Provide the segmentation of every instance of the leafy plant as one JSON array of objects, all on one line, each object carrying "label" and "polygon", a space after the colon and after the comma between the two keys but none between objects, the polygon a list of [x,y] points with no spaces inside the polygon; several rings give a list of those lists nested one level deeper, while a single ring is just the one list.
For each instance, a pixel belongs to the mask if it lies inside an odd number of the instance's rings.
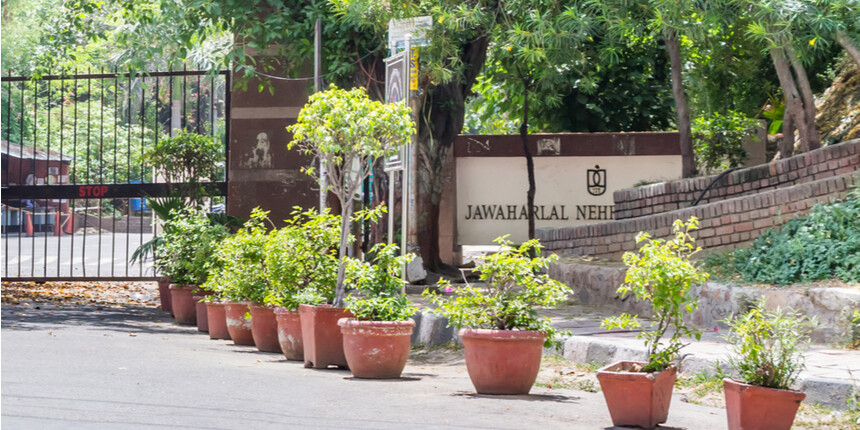
[{"label": "leafy plant", "polygon": [[229,235],[229,230],[224,226],[211,223],[203,211],[191,208],[182,208],[171,213],[171,217],[164,225],[164,233],[159,256],[157,263],[160,272],[178,284],[198,285],[203,284],[210,272],[217,267],[214,256],[218,243]]},{"label": "leafy plant", "polygon": [[753,385],[779,389],[789,389],[804,367],[804,351],[809,342],[808,334],[817,323],[816,319],[778,308],[774,310],[767,310],[764,297],[754,307],[744,315],[731,317],[725,321],[731,326],[726,338],[733,345],[734,356],[730,357],[729,362],[737,371],[744,382]]},{"label": "leafy plant", "polygon": [[300,304],[321,304],[333,301],[338,261],[336,251],[340,235],[340,217],[327,212],[321,213],[315,210],[302,211],[300,207],[295,207],[291,219],[287,220],[285,227],[270,232],[268,241],[265,247],[265,274],[270,290],[265,299],[266,304],[281,306],[291,310],[297,309]]},{"label": "leafy plant", "polygon": [[[409,142],[415,130],[410,107],[405,103],[384,104],[370,99],[362,87],[348,91],[332,86],[329,90],[312,95],[308,103],[303,107],[295,124],[286,129],[293,134],[293,139],[288,145],[289,150],[296,148],[324,164],[327,181],[324,186],[338,197],[342,210],[339,251],[340,260],[338,269],[335,300],[335,307],[343,306],[346,253],[351,231],[354,196],[359,193],[365,179],[369,177],[376,160],[396,154],[401,146]],[[312,166],[303,170],[323,183],[318,171]]]},{"label": "leafy plant", "polygon": [[770,229],[763,233],[747,248],[734,250],[733,269],[747,281],[780,285],[829,279],[835,277],[847,282],[860,282],[860,189],[855,189],[844,201],[814,206],[810,212],[804,216],[792,218],[779,229]]},{"label": "leafy plant", "polygon": [[568,289],[565,285],[540,272],[557,260],[558,256],[540,257],[542,247],[537,239],[530,240],[515,248],[505,235],[494,240],[499,244],[499,251],[490,255],[475,269],[480,275],[480,280],[486,283],[483,289],[469,284],[464,287],[452,289],[449,280],[439,280],[439,286],[454,292],[454,297],[448,298],[427,290],[421,295],[429,298],[437,307],[432,312],[446,316],[451,324],[458,328],[467,327],[506,330],[534,330],[546,333],[546,346],[557,345],[558,331],[552,326],[549,317],[538,315],[538,308],[556,306],[567,298]]},{"label": "leafy plant", "polygon": [[188,183],[187,189],[183,189],[183,193],[191,199],[195,204],[199,204],[205,194],[205,190],[200,186],[201,180],[213,180],[223,167],[224,155],[224,147],[212,137],[182,130],[172,137],[158,141],[154,146],[146,151],[144,155],[146,162],[164,175],[167,183]]},{"label": "leafy plant", "polygon": [[[685,223],[677,219],[673,225],[674,237],[669,240],[651,238],[648,232],[640,232],[636,237],[636,244],[644,243],[638,252],[627,252],[622,256],[627,269],[624,283],[616,291],[624,297],[632,292],[638,300],[650,302],[653,314],[652,330],[639,332],[638,337],[644,340],[648,350],[649,362],[642,370],[646,372],[657,372],[668,368],[676,358],[680,349],[686,345],[681,337],[690,335],[699,341],[702,332],[685,324],[683,317],[698,308],[698,300],[689,293],[693,284],[705,282],[710,276],[700,271],[690,260],[691,256],[702,249],[694,246],[695,240],[689,233],[698,228],[698,218],[692,217]],[[620,328],[627,329],[642,328],[638,317],[624,313],[619,316],[606,318],[601,325],[604,329]],[[665,346],[662,339],[671,330],[671,336]]]},{"label": "leafy plant", "polygon": [[757,139],[753,132],[759,125],[758,120],[747,117],[737,111],[729,111],[725,114],[714,113],[709,117],[700,117],[695,119],[692,125],[694,141],[694,147],[699,164],[708,169],[721,169],[737,167],[745,161],[747,154],[743,147],[744,141],[749,138]]},{"label": "leafy plant", "polygon": [[399,248],[393,244],[375,244],[368,253],[373,256],[372,262],[364,262],[357,259],[347,258],[346,265],[345,285],[356,290],[357,294],[350,294],[345,300],[347,308],[360,320],[386,321],[403,321],[408,319],[415,313],[416,309],[408,298],[402,293],[402,289],[407,282],[400,277],[401,272],[407,263],[413,259],[414,255],[410,253],[398,257]]},{"label": "leafy plant", "polygon": [[255,208],[251,214],[251,218],[233,235],[222,240],[217,247],[217,251],[214,256],[217,261],[217,268],[206,281],[204,287],[218,293],[221,297],[234,301],[248,300],[263,304],[269,289],[266,277],[265,261],[268,236],[264,223],[267,219],[268,212]]}]

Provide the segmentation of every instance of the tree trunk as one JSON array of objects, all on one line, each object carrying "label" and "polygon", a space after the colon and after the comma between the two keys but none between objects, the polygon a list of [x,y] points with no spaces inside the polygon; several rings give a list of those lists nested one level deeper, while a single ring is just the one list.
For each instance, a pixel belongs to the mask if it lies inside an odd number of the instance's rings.
[{"label": "tree trunk", "polygon": [[473,40],[463,43],[460,48],[460,59],[464,65],[462,75],[456,77],[447,83],[430,86],[424,90],[418,122],[418,136],[416,148],[419,152],[417,190],[418,237],[420,252],[426,267],[432,270],[438,270],[441,262],[439,254],[438,230],[438,217],[442,191],[442,174],[445,160],[454,140],[463,129],[465,110],[465,102],[485,61],[489,39],[486,34]]},{"label": "tree trunk", "polygon": [[837,40],[840,45],[846,50],[857,66],[860,69],[860,49],[856,46],[854,42],[844,31],[841,30],[837,32]]},{"label": "tree trunk", "polygon": [[780,159],[784,159],[793,155],[795,138],[794,135],[794,127],[791,112],[786,107],[784,114],[782,127],[783,137],[778,145],[780,154]]},{"label": "tree trunk", "polygon": [[528,240],[534,239],[535,235],[535,198],[536,188],[533,156],[528,145],[528,130],[529,108],[529,84],[525,78],[523,79],[524,91],[523,117],[520,129],[520,134],[527,167],[528,188],[527,193],[528,233]]},{"label": "tree trunk", "polygon": [[680,145],[682,160],[682,175],[684,178],[693,177],[697,172],[693,147],[691,127],[690,113],[684,89],[682,78],[682,61],[679,41],[675,30],[668,28],[664,28],[663,34],[670,60],[673,96],[675,103],[678,121],[678,127],[680,138]]},{"label": "tree trunk", "polygon": [[814,96],[805,69],[800,60],[794,53],[790,47],[785,50],[789,57],[793,69],[795,73],[796,79],[803,103],[809,134],[807,144],[803,152],[820,148],[820,138],[815,125],[816,109]]},{"label": "tree trunk", "polygon": [[336,287],[336,294],[334,303],[334,307],[344,307],[345,286],[344,284],[345,274],[345,260],[347,256],[347,250],[349,242],[349,237],[351,230],[351,219],[353,208],[353,201],[349,197],[346,202],[340,201],[343,208],[341,215],[341,233],[339,251],[339,263]]},{"label": "tree trunk", "polygon": [[794,126],[798,131],[802,149],[809,146],[807,140],[809,135],[807,119],[805,114],[802,100],[791,72],[790,66],[785,57],[785,48],[772,48],[770,52],[779,81],[785,97],[786,107],[786,111],[790,113],[792,117]]}]

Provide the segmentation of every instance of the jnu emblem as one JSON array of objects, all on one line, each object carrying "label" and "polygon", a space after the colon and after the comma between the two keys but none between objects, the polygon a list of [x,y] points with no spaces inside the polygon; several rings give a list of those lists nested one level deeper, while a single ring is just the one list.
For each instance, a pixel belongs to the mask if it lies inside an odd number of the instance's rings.
[{"label": "jnu emblem", "polygon": [[599,196],[605,193],[606,189],[606,169],[600,169],[599,165],[595,165],[595,169],[587,169],[587,189],[588,193],[594,196]]}]

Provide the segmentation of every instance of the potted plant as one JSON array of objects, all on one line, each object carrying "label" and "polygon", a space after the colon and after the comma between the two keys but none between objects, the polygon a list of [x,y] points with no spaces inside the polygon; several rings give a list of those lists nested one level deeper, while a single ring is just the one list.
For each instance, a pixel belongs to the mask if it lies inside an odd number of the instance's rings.
[{"label": "potted plant", "polygon": [[332,191],[340,202],[341,210],[338,255],[339,260],[333,306],[319,307],[299,306],[305,351],[305,365],[323,369],[329,365],[346,366],[341,344],[323,339],[340,340],[341,334],[337,322],[340,318],[351,316],[343,309],[345,293],[344,281],[347,249],[352,239],[350,233],[353,220],[353,200],[372,171],[374,162],[396,154],[403,145],[408,144],[415,129],[409,106],[404,103],[387,104],[370,100],[362,87],[347,91],[332,86],[329,90],[314,94],[300,112],[296,124],[286,128],[294,137],[288,145],[289,149],[297,148],[321,163],[326,176],[320,177],[320,171],[313,166],[303,170],[318,180],[323,190]]},{"label": "potted plant", "polygon": [[558,334],[548,317],[538,315],[537,308],[559,305],[567,298],[568,288],[563,284],[550,278],[544,271],[551,263],[557,260],[557,256],[540,257],[542,246],[535,238],[515,247],[505,236],[494,240],[500,245],[499,251],[489,256],[475,268],[485,285],[481,287],[469,284],[453,290],[447,280],[440,281],[440,286],[455,293],[450,299],[426,289],[424,293],[438,307],[430,311],[446,316],[450,324],[457,327],[464,346],[467,370],[478,394],[527,394],[533,385],[539,370],[543,347],[557,345]]},{"label": "potted plant", "polygon": [[728,361],[738,373],[740,380],[724,379],[724,386],[729,430],[756,429],[787,430],[791,428],[799,405],[807,397],[804,393],[790,389],[804,366],[804,352],[809,342],[808,334],[816,324],[817,320],[781,309],[767,310],[764,298],[745,315],[728,318],[727,322],[731,327],[726,339],[733,344],[734,355]]},{"label": "potted plant", "polygon": [[[256,339],[252,331],[253,316],[250,304],[255,303],[262,303],[268,289],[264,264],[266,247],[268,236],[263,224],[267,213],[256,208],[252,211],[251,218],[235,234],[221,241],[215,254],[220,267],[210,276],[205,285],[218,293],[223,300],[227,326],[231,338],[237,345],[257,345],[259,349],[266,351],[278,347],[276,334],[265,336],[266,331],[259,329]],[[266,317],[258,310],[258,323]]]},{"label": "potted plant", "polygon": [[341,318],[338,322],[342,332],[345,357],[350,370],[356,378],[382,379],[399,378],[408,360],[411,336],[415,322],[411,318],[417,309],[401,291],[406,282],[399,276],[402,269],[415,255],[409,254],[398,256],[398,246],[391,244],[377,244],[369,250],[373,263],[352,259],[347,260],[345,284],[354,290],[346,300],[346,306],[355,318]]},{"label": "potted plant", "polygon": [[[685,336],[700,339],[702,333],[685,323],[684,316],[697,308],[698,300],[689,293],[692,285],[706,281],[709,275],[700,271],[689,258],[701,249],[694,246],[695,240],[689,232],[699,227],[697,218],[692,217],[685,223],[677,219],[673,225],[673,236],[670,240],[654,239],[646,232],[640,232],[636,237],[637,244],[645,242],[637,252],[627,252],[622,257],[627,268],[625,283],[618,288],[618,292],[623,298],[632,292],[638,300],[650,302],[653,316],[652,330],[642,330],[637,337],[645,341],[649,362],[623,361],[611,364],[599,370],[597,376],[615,426],[635,426],[650,428],[666,421],[677,369],[674,363],[680,349],[686,345]],[[626,314],[605,319],[601,327],[608,329],[617,328],[634,329],[642,328],[637,317]],[[664,345],[663,336],[672,333]]]},{"label": "potted plant", "polygon": [[[305,361],[301,320],[299,312],[299,305],[314,306],[321,305],[331,301],[334,297],[334,289],[338,262],[336,252],[339,236],[339,217],[332,215],[327,211],[320,213],[314,210],[303,211],[296,206],[291,219],[286,221],[286,226],[273,232],[267,245],[265,266],[271,290],[266,299],[267,304],[273,305],[277,323],[277,337],[281,350],[288,360]],[[315,351],[311,351],[313,358],[310,362],[318,362]],[[341,343],[339,339],[331,341]]]},{"label": "potted plant", "polygon": [[210,339],[221,339],[230,340],[231,338],[228,328],[226,318],[226,304],[216,293],[203,298],[202,303],[206,306],[207,322],[207,326]]},{"label": "potted plant", "polygon": [[196,303],[192,296],[214,268],[214,256],[216,245],[230,233],[225,226],[211,223],[204,212],[191,208],[185,208],[174,213],[169,221],[165,223],[163,239],[163,254],[160,260],[161,271],[174,282],[170,285],[172,309],[179,324],[196,324]]}]

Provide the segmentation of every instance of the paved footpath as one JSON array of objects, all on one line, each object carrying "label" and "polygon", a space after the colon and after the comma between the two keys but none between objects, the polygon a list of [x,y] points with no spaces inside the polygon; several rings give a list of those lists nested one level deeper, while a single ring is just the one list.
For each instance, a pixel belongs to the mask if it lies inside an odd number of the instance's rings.
[{"label": "paved footpath", "polygon": [[[216,341],[190,327],[176,326],[166,314],[158,309],[139,307],[120,308],[74,307],[60,308],[45,304],[18,304],[2,306],[2,429],[142,429],[167,428],[243,429],[288,428],[387,429],[473,428],[492,429],[612,429],[602,394],[560,389],[534,388],[529,396],[475,396],[462,361],[425,362],[411,361],[402,379],[391,381],[355,380],[347,371],[304,369],[301,363],[285,361],[281,355],[257,352],[254,348],[235,346],[228,341]],[[725,410],[688,404],[674,398],[666,428],[707,429],[726,429]]]}]

